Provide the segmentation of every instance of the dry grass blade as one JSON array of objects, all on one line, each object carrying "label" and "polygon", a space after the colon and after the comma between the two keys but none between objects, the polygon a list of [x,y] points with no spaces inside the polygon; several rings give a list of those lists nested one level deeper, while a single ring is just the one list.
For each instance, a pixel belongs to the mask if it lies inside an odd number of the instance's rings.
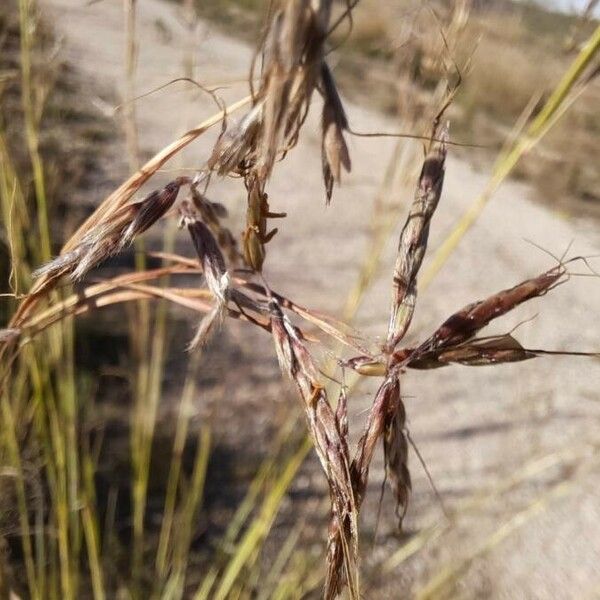
[{"label": "dry grass blade", "polygon": [[[182,307],[203,314],[210,313],[214,308],[209,301],[215,297],[212,291],[186,288],[162,287],[147,282],[174,275],[198,272],[197,263],[192,261],[194,269],[183,269],[177,265],[121,275],[93,284],[54,303],[50,306],[31,315],[22,321],[20,328],[0,329],[0,343],[8,343],[23,337],[32,338],[53,325],[72,315],[81,315],[111,305],[147,298],[162,298]],[[269,320],[261,316],[261,306],[238,290],[234,290],[235,304],[225,307],[229,317],[248,321],[270,332]],[[253,311],[253,315],[239,310],[239,304]]]}]

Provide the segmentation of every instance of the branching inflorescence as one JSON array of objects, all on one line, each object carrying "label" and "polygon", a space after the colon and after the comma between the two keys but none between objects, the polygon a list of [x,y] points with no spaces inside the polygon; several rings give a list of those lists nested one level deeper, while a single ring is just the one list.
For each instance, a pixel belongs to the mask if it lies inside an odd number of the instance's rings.
[{"label": "branching inflorescence", "polygon": [[[242,319],[270,332],[282,372],[295,382],[318,458],[328,483],[331,502],[325,598],[334,598],[347,585],[353,598],[359,598],[358,555],[358,515],[366,493],[370,468],[377,445],[382,440],[387,477],[395,497],[400,523],[407,509],[411,482],[408,467],[408,442],[401,390],[401,376],[407,368],[426,369],[456,364],[483,365],[526,360],[547,352],[523,348],[512,335],[476,337],[482,328],[527,300],[543,295],[567,279],[566,263],[454,313],[424,343],[408,349],[401,345],[411,323],[417,300],[417,278],[427,247],[430,223],[442,194],[448,139],[447,126],[434,127],[409,213],[401,233],[393,276],[391,309],[385,344],[374,354],[364,349],[341,323],[300,306],[267,287],[262,276],[267,244],[278,230],[269,228],[269,219],[286,217],[270,210],[266,189],[275,165],[296,143],[315,89],[322,95],[322,165],[327,204],[343,170],[350,171],[350,158],[344,137],[349,122],[326,59],[326,45],[331,26],[332,0],[286,0],[274,14],[258,54],[262,61],[258,88],[251,93],[249,110],[239,121],[224,128],[198,178],[180,177],[136,203],[128,200],[168,158],[211,125],[226,120],[227,110],[166,148],[104,202],[72,238],[58,257],[37,270],[38,281],[0,337],[0,354],[9,363],[25,342],[66,315],[78,314],[108,304],[149,297],[163,298],[204,314],[190,346],[194,348],[202,344],[224,316]],[[157,254],[168,265],[163,268],[115,277],[59,301],[54,298],[49,306],[41,304],[63,276],[77,282],[103,261],[120,252],[167,214],[179,215],[181,226],[188,231],[198,260],[173,255]],[[350,452],[346,390],[343,386],[336,407],[332,406],[308,346],[313,339],[289,319],[290,312],[361,354],[341,363],[363,375],[382,377],[355,451]],[[247,193],[247,212],[241,252],[232,233],[222,222],[228,211],[220,204],[209,201],[198,185],[210,174],[242,177]],[[150,283],[162,276],[202,272],[208,290],[158,286]],[[235,271],[242,260],[247,268]]]}]

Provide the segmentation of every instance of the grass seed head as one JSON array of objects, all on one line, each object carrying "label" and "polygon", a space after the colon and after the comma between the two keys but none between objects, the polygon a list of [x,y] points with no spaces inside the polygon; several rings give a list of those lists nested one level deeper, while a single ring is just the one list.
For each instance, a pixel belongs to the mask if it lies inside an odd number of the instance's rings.
[{"label": "grass seed head", "polygon": [[400,237],[393,279],[393,296],[388,333],[387,350],[391,351],[404,336],[411,322],[415,307],[417,291],[417,277],[427,246],[430,222],[437,207],[442,191],[445,167],[447,129],[443,129],[437,138],[443,140],[436,144],[426,157],[422,168],[412,205]]},{"label": "grass seed head", "polygon": [[340,183],[342,166],[349,173],[351,169],[351,161],[343,132],[348,129],[348,121],[332,75],[327,64],[323,61],[321,71],[321,88],[324,101],[322,116],[322,164],[327,203],[331,200],[334,182]]},{"label": "grass seed head", "polygon": [[207,285],[215,300],[215,306],[202,320],[192,341],[188,348],[194,349],[206,341],[214,326],[221,321],[226,309],[230,290],[230,279],[225,260],[217,242],[208,226],[199,219],[194,210],[191,203],[187,202],[182,206],[183,219],[191,238],[200,262]]},{"label": "grass seed head", "polygon": [[90,270],[131,244],[136,237],[148,229],[170,210],[174,204],[181,186],[190,180],[186,177],[181,177],[169,183],[161,190],[152,192],[141,201],[126,204],[115,211],[107,218],[101,221],[84,234],[74,248],[43,265],[33,273],[34,277],[39,278],[43,277],[56,278],[69,273],[73,281],[79,280]]}]

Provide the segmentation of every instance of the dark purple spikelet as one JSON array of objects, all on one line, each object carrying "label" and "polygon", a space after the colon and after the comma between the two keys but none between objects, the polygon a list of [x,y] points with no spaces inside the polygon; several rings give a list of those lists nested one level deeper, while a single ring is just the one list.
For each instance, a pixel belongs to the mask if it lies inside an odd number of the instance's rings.
[{"label": "dark purple spikelet", "polygon": [[208,226],[196,217],[193,208],[188,204],[183,207],[184,215],[184,220],[200,262],[207,285],[215,300],[215,305],[208,315],[201,320],[196,333],[188,348],[194,349],[203,344],[208,338],[215,325],[219,323],[225,311],[229,297],[230,280],[225,260],[217,242]]},{"label": "dark purple spikelet", "polygon": [[121,242],[122,247],[129,245],[137,236],[146,231],[172,208],[177,198],[178,193],[182,185],[189,182],[189,178],[185,177],[181,177],[168,183],[163,189],[153,191],[141,201],[133,205],[137,207],[137,211],[132,221],[124,233]]}]

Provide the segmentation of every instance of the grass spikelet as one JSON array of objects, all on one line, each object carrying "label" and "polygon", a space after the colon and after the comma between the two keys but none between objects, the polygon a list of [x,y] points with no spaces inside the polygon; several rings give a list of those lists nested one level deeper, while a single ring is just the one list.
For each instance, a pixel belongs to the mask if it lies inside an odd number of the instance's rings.
[{"label": "grass spikelet", "polygon": [[408,440],[405,433],[406,419],[406,413],[404,405],[399,394],[395,406],[390,406],[384,429],[383,439],[384,459],[387,478],[396,501],[396,514],[398,518],[398,528],[402,529],[402,523],[408,507],[409,496],[411,489],[411,477],[408,468]]},{"label": "grass spikelet", "polygon": [[322,117],[322,161],[327,203],[331,200],[334,182],[340,183],[342,166],[348,173],[351,168],[350,158],[343,132],[348,129],[348,120],[345,112],[331,72],[327,64],[323,61],[321,71],[321,85],[324,101]]},{"label": "grass spikelet", "polygon": [[196,185],[192,185],[190,189],[191,193],[191,199],[195,208],[197,209],[203,222],[209,227],[216,238],[219,246],[226,254],[229,262],[236,264],[240,258],[238,247],[234,236],[230,230],[222,224],[221,220],[228,216],[228,210],[221,204],[210,200],[205,196],[199,192]]},{"label": "grass spikelet", "polygon": [[358,558],[358,534],[356,520],[357,514],[353,488],[350,477],[350,465],[347,442],[339,427],[339,421],[329,403],[326,391],[318,381],[317,372],[309,353],[300,338],[297,330],[282,312],[277,300],[272,299],[270,303],[271,325],[272,333],[281,369],[296,383],[303,402],[308,425],[318,457],[329,484],[335,535],[330,537],[328,553],[328,580],[326,597],[332,597],[339,591],[341,576],[339,561],[344,567],[346,580],[353,598],[358,598],[357,564]]},{"label": "grass spikelet", "polygon": [[566,269],[562,264],[547,271],[536,277],[528,279],[511,288],[503,290],[483,300],[468,305],[448,318],[433,335],[430,340],[424,343],[425,348],[434,348],[458,344],[467,340],[480,330],[487,326],[491,321],[504,315],[528,300],[542,296],[565,280]]},{"label": "grass spikelet", "polygon": [[216,323],[221,321],[227,305],[229,294],[230,278],[226,266],[225,260],[218,245],[209,228],[201,221],[197,217],[190,208],[190,204],[186,203],[182,208],[183,216],[183,221],[187,228],[200,261],[207,285],[215,300],[215,305],[207,316],[203,318],[193,339],[188,347],[193,350],[206,341],[207,337]]},{"label": "grass spikelet", "polygon": [[132,243],[136,237],[148,229],[170,210],[174,204],[181,186],[189,182],[188,177],[180,177],[166,185],[162,190],[152,192],[141,201],[124,205],[107,219],[99,223],[83,236],[80,242],[71,250],[59,256],[36,270],[32,275],[37,278],[46,277],[53,279],[68,274],[75,281],[81,279],[88,271],[121,251]]},{"label": "grass spikelet", "polygon": [[[426,250],[429,232],[429,224],[440,198],[443,184],[446,153],[446,143],[442,141],[431,150],[425,159],[411,208],[400,237],[393,279],[393,298],[387,338],[387,348],[391,351],[406,333],[413,316],[417,291],[417,276]],[[448,133],[445,128],[437,137],[442,140],[447,139]]]}]

